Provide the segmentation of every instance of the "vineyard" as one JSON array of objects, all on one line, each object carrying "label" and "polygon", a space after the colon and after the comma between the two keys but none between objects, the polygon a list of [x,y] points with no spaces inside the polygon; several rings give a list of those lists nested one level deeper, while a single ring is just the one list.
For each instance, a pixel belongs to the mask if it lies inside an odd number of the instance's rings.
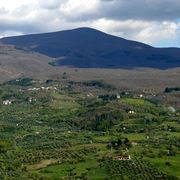
[{"label": "vineyard", "polygon": [[[0,85],[0,179],[5,180],[42,180],[77,179],[91,180],[101,179],[124,180],[128,179],[133,180],[171,180],[180,178],[179,154],[180,150],[180,109],[170,107],[166,104],[160,99],[167,93],[162,90],[162,94],[152,95],[152,91],[148,92],[134,92],[117,89],[101,81],[74,82],[66,80],[49,80],[45,82],[41,81],[25,78],[7,82]],[[168,92],[177,94],[171,94],[179,97],[179,92]]]},{"label": "vineyard", "polygon": [[153,167],[150,163],[139,159],[135,159],[128,161],[122,161],[114,160],[111,158],[107,158],[102,160],[101,165],[105,167],[108,171],[110,174],[111,179],[123,179],[130,179],[134,180],[139,179],[145,180],[162,179],[167,180],[171,178],[161,172],[159,172],[157,168]]}]

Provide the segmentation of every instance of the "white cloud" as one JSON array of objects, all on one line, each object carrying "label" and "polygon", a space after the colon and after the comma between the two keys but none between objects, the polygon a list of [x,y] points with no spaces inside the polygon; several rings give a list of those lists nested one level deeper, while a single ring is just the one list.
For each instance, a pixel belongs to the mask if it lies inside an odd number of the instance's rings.
[{"label": "white cloud", "polygon": [[126,20],[122,21],[114,20],[100,19],[92,23],[93,27],[96,28],[106,32],[110,32],[112,34],[123,37],[129,39],[135,40],[150,44],[155,44],[159,41],[164,40],[174,40],[178,38],[177,32],[180,28],[180,23],[171,22],[167,21],[160,22],[152,21],[132,20]]},{"label": "white cloud", "polygon": [[9,36],[9,34],[12,36],[20,35],[24,35],[20,32],[14,31],[5,31],[2,33],[0,33],[0,38],[7,36]]},{"label": "white cloud", "polygon": [[84,1],[76,0],[69,0],[66,2],[61,4],[59,11],[63,14],[65,18],[67,18],[71,20],[82,20],[88,19],[88,16],[92,16],[94,13],[94,16],[97,12],[98,7],[100,2],[99,0],[88,0]]},{"label": "white cloud", "polygon": [[0,0],[0,7],[3,8],[4,8],[9,11],[12,11],[19,7],[26,5],[33,5],[31,4],[36,5],[37,3],[37,1],[35,0]]},{"label": "white cloud", "polygon": [[179,37],[177,37],[177,31],[180,27],[178,24],[171,22],[166,22],[158,23],[154,22],[148,27],[142,30],[136,35],[135,39],[138,40],[148,43],[153,44],[157,43],[159,41],[164,40],[174,40]]},{"label": "white cloud", "polygon": [[43,0],[36,0],[38,1],[38,5],[39,7],[51,10],[52,9],[58,9],[60,7],[61,3],[66,2],[64,1],[60,0],[62,1],[54,0],[45,0],[47,1]]}]

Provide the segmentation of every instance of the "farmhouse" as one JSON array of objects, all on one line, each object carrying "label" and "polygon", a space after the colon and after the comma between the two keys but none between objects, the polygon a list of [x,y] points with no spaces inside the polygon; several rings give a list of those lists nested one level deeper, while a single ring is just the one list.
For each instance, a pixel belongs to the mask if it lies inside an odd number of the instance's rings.
[{"label": "farmhouse", "polygon": [[118,93],[117,98],[118,99],[122,98],[121,97]]},{"label": "farmhouse", "polygon": [[129,111],[128,114],[135,114],[135,111]]},{"label": "farmhouse", "polygon": [[168,107],[168,110],[173,113],[177,112],[175,111],[177,110],[173,107],[172,106]]},{"label": "farmhouse", "polygon": [[131,156],[130,155],[128,156],[119,156],[118,155],[117,160],[122,161],[127,161],[131,160]]},{"label": "farmhouse", "polygon": [[7,105],[5,106],[10,105],[12,104],[12,101],[10,100],[5,100],[4,102],[3,100],[3,105]]}]

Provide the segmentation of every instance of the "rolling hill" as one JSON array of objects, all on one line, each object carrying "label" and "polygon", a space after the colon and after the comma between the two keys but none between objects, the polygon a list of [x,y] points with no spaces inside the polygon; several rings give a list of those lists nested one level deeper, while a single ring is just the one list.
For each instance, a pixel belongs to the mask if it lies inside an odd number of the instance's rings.
[{"label": "rolling hill", "polygon": [[156,48],[139,42],[131,41],[118,37],[110,35],[94,29],[88,28],[79,28],[77,29],[49,33],[28,35],[12,37],[8,37],[0,39],[0,42],[4,44],[9,44],[17,46],[19,48],[34,51],[46,55],[57,59],[51,64],[55,66],[67,66],[81,68],[132,68],[143,67],[150,68],[167,69],[171,68],[180,67],[180,48]]},{"label": "rolling hill", "polygon": [[48,62],[52,61],[52,59],[44,55],[32,52],[17,49],[13,46],[7,45],[0,45],[0,82],[3,82],[7,80],[18,78],[24,76],[42,79],[50,75],[51,74],[56,72],[56,69],[49,65]]}]

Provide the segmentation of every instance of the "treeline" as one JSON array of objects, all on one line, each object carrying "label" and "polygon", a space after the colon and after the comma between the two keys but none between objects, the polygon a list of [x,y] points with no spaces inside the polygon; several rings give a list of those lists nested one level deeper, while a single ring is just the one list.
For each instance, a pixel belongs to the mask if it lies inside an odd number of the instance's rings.
[{"label": "treeline", "polygon": [[33,85],[33,81],[32,83],[33,80],[30,78],[22,78],[13,80],[7,82],[7,84],[12,85],[23,86],[24,87]]},{"label": "treeline", "polygon": [[118,109],[113,109],[102,107],[101,108],[93,110],[90,110],[86,112],[85,113],[80,115],[76,122],[77,127],[79,127],[82,129],[97,131],[106,131],[112,128],[114,125],[120,123],[118,122],[124,120],[124,116],[122,112]]},{"label": "treeline", "polygon": [[174,91],[180,91],[180,87],[168,87],[166,88],[165,89],[165,93],[170,93]]},{"label": "treeline", "polygon": [[83,85],[88,86],[90,86],[102,88],[112,90],[115,88],[113,86],[104,82],[100,80],[91,80],[93,81],[89,81],[83,82]]}]

